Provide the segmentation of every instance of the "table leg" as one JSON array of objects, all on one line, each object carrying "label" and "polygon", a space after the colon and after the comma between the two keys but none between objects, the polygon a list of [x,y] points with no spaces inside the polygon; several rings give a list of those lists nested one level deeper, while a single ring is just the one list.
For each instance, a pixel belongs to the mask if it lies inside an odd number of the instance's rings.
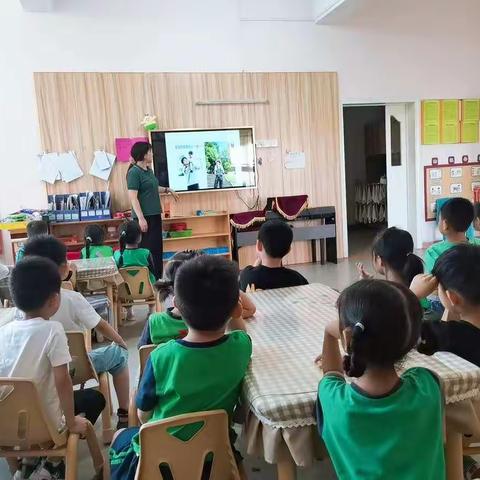
[{"label": "table leg", "polygon": [[313,238],[311,241],[311,249],[312,259],[312,263],[316,263],[317,262],[316,247],[316,242]]},{"label": "table leg", "polygon": [[278,461],[277,466],[277,476],[278,480],[296,480],[296,465],[290,453],[288,451],[285,456],[280,460]]},{"label": "table leg", "polygon": [[463,453],[462,434],[454,431],[447,426],[446,435],[446,445],[445,452],[446,462],[447,480],[463,480]]}]

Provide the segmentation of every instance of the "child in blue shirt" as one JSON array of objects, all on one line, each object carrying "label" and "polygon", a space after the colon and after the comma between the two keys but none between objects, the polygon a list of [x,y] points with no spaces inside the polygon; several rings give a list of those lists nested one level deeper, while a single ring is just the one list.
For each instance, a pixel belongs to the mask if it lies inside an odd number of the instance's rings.
[{"label": "child in blue shirt", "polygon": [[[416,296],[404,285],[382,280],[361,280],[344,290],[338,300],[339,320],[332,321],[325,330],[322,356],[323,379],[319,383],[317,416],[318,428],[328,450],[339,480],[436,480],[445,478],[445,464],[443,446],[443,405],[441,389],[437,378],[425,368],[412,368],[398,375],[394,366],[417,344],[422,318],[422,309]],[[339,346],[339,339],[347,355],[342,359]],[[354,379],[348,384],[344,374]]]}]

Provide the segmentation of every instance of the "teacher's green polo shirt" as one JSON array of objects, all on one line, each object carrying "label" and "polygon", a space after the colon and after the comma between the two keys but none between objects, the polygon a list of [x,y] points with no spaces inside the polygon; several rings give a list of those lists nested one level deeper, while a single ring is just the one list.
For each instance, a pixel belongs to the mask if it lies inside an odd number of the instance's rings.
[{"label": "teacher's green polo shirt", "polygon": [[[138,191],[138,198],[144,216],[161,215],[162,210],[158,188],[159,184],[154,172],[149,168],[145,170],[135,164],[128,172],[127,177],[127,186],[128,190],[134,190]],[[132,208],[132,214],[134,218],[138,217]]]}]

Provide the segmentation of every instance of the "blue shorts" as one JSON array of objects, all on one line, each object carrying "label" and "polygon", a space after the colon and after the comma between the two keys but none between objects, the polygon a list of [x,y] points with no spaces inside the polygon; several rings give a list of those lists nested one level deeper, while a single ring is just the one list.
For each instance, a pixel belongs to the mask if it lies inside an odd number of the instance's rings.
[{"label": "blue shorts", "polygon": [[114,376],[128,366],[128,351],[121,347],[115,344],[112,344],[107,346],[92,350],[89,354],[90,359],[97,374],[107,372]]}]

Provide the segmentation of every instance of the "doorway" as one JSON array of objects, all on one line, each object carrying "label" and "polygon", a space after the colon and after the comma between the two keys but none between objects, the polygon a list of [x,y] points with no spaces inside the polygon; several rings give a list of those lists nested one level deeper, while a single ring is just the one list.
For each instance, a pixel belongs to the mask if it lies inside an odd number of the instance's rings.
[{"label": "doorway", "polygon": [[370,250],[372,242],[377,233],[387,227],[395,226],[410,231],[416,245],[417,218],[416,157],[415,139],[416,133],[416,111],[414,103],[393,103],[391,104],[344,105],[343,110],[345,168],[347,219],[348,249],[350,257],[364,257]]},{"label": "doorway", "polygon": [[369,249],[376,234],[385,228],[388,222],[386,187],[386,178],[387,174],[386,155],[385,105],[366,105],[362,106],[347,106],[343,107],[344,132],[346,196],[349,257],[360,257],[365,256],[365,251]]}]

